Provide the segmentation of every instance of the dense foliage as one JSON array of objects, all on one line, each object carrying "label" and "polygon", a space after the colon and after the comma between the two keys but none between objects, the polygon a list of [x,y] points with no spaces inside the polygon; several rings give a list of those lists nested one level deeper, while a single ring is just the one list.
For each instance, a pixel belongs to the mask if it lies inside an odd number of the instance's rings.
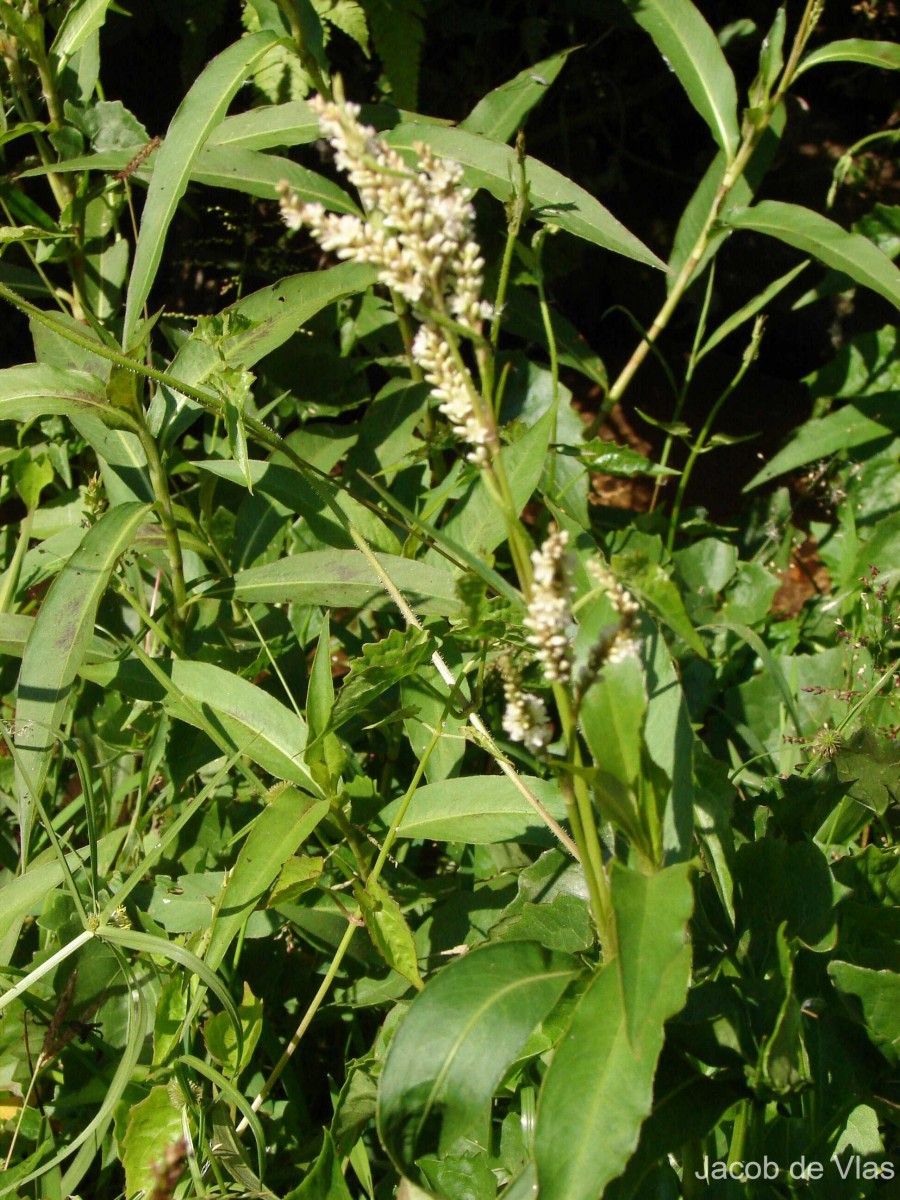
[{"label": "dense foliage", "polygon": [[576,1200],[808,1195],[859,1200],[896,1187],[900,989],[897,956],[900,637],[900,359],[897,352],[900,226],[888,151],[896,139],[894,5],[747,2],[748,16],[685,0],[454,5],[434,0],[153,0],[130,14],[108,0],[1,0],[2,130],[0,482],[0,1197],[218,1197]]}]

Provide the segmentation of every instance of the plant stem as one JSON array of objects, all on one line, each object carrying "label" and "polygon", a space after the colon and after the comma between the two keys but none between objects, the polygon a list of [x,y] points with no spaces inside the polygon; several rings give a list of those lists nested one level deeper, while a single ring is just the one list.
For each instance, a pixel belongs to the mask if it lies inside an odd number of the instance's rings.
[{"label": "plant stem", "polygon": [[167,480],[154,439],[148,429],[140,413],[137,423],[138,435],[147,460],[148,469],[161,524],[166,540],[173,600],[174,641],[179,650],[183,652],[186,608],[186,596],[182,550]]},{"label": "plant stem", "polygon": [[763,326],[763,318],[757,318],[750,344],[745,354],[741,365],[732,380],[710,409],[700,433],[691,448],[688,459],[678,483],[670,517],[667,540],[667,549],[670,554],[674,547],[674,543],[684,496],[697,459],[703,451],[715,420],[724,403],[732,394],[743,378],[756,356]]},{"label": "plant stem", "polygon": [[[320,986],[305,1012],[294,1034],[251,1106],[254,1112],[259,1110],[287,1065],[325,998],[345,956],[358,926],[350,920],[334,954]],[[429,759],[442,734],[438,729],[433,734],[418,764],[410,784],[399,805],[368,877],[368,881],[376,883],[387,860],[401,822],[424,774]],[[238,1125],[236,1131],[239,1135],[250,1123],[245,1116]]]},{"label": "plant stem", "polygon": [[733,161],[727,168],[693,248],[677,276],[665,301],[644,338],[635,350],[611,387],[600,413],[590,428],[587,437],[594,437],[604,415],[622,396],[652,347],[671,319],[708,248],[716,221],[729,194],[744,172],[762,136],[790,86],[801,56],[815,23],[821,0],[808,0],[786,65],[776,91],[766,104],[757,122],[744,132],[743,140]]}]

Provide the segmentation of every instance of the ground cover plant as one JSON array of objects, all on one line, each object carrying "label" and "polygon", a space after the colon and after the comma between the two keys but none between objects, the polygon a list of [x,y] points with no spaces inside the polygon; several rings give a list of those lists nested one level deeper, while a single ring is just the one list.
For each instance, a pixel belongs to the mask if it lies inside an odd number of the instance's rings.
[{"label": "ground cover plant", "polygon": [[[530,5],[452,6],[415,0],[259,0],[122,9],[106,0],[0,0],[3,101],[0,256],[6,363],[0,374],[0,1155],[0,1197],[379,1197],[574,1200],[815,1195],[840,1200],[893,1194],[898,1120],[897,861],[900,499],[899,221],[888,154],[896,138],[894,6],[755,3],[744,17],[686,0],[565,1],[551,18]],[[653,191],[658,227],[598,198],[556,165],[596,135],[590,89],[664,137],[636,154],[623,142],[611,197],[651,158],[676,191],[690,173],[684,204]],[[883,112],[839,146],[820,191],[800,200],[776,175],[818,80]],[[759,381],[768,340],[800,314],[821,338],[788,417]],[[162,80],[148,102],[158,134],[117,96],[125,64]],[[571,304],[585,262],[611,295]],[[521,58],[494,80],[493,36]],[[168,45],[145,36],[151,9]]]}]

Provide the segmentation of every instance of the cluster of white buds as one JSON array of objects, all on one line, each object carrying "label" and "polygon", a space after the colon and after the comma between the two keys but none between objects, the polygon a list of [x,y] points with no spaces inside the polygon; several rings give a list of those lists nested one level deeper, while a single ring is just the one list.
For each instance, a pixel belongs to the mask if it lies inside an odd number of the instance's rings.
[{"label": "cluster of white buds", "polygon": [[379,272],[379,280],[417,308],[424,325],[412,345],[412,353],[457,435],[472,445],[471,461],[486,462],[487,446],[494,436],[467,373],[433,313],[478,335],[482,320],[490,315],[490,306],[481,299],[484,262],[474,236],[474,210],[458,164],[438,157],[425,144],[417,144],[418,166],[410,168],[396,150],[359,121],[359,106],[348,103],[337,104],[315,96],[309,102],[318,115],[321,131],[333,147],[336,163],[358,191],[366,217],[327,212],[321,204],[305,203],[285,182],[279,185],[283,219],[291,229],[308,228],[321,247],[343,259],[375,265]]},{"label": "cluster of white buds", "polygon": [[503,679],[504,693],[506,705],[502,722],[503,730],[512,741],[523,743],[527,749],[536,754],[544,753],[553,736],[544,700],[532,693],[523,692],[520,677],[506,656],[500,662]]},{"label": "cluster of white buds", "polygon": [[539,550],[532,552],[533,584],[524,625],[530,630],[527,640],[535,649],[537,659],[542,663],[545,677],[549,682],[567,682],[571,674],[571,636],[573,623],[571,600],[573,591],[570,576],[567,532],[558,530],[550,533]]},{"label": "cluster of white buds", "polygon": [[611,664],[640,653],[641,640],[633,635],[633,629],[639,609],[639,605],[629,591],[620,584],[606,565],[595,559],[587,564],[589,572],[596,581],[606,592],[614,608],[620,617],[620,625],[613,638],[604,648],[603,661]]}]

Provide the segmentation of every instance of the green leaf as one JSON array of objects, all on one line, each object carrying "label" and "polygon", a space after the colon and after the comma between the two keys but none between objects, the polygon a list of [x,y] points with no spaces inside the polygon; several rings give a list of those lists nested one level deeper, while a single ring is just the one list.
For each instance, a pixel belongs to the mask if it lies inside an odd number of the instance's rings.
[{"label": "green leaf", "polygon": [[323,1147],[311,1171],[299,1186],[287,1193],[284,1200],[352,1200],[330,1133],[325,1130]]},{"label": "green leaf", "polygon": [[211,1055],[223,1066],[230,1077],[235,1079],[248,1064],[262,1032],[263,1022],[263,1002],[254,995],[248,983],[244,980],[242,1001],[237,1008],[243,1034],[243,1044],[240,1059],[237,1039],[233,1026],[226,1013],[218,1012],[209,1017],[203,1027],[204,1040]]},{"label": "green leaf", "polygon": [[460,128],[499,142],[506,142],[516,134],[533,108],[539,103],[560,72],[572,50],[568,49],[543,60],[523,70],[510,80],[489,92],[460,124]]},{"label": "green leaf", "polygon": [[678,471],[652,462],[636,451],[626,447],[596,439],[576,449],[580,458],[590,470],[617,477],[632,478],[639,475],[662,476],[670,476],[679,475]]},{"label": "green leaf", "polygon": [[[472,844],[484,844],[508,841],[535,844],[552,844],[552,837],[535,811],[509,779],[498,776],[472,776],[441,781],[421,787],[414,794],[398,831],[400,836],[438,841],[456,841]],[[552,781],[523,776],[523,780],[543,806],[558,820],[566,820],[566,807],[558,785]],[[395,801],[380,812],[380,819],[387,827],[401,801]]]},{"label": "green leaf", "polygon": [[[590,242],[648,265],[665,269],[659,259],[632,234],[593,196],[558,172],[529,156],[526,160],[526,172],[535,216]],[[516,153],[513,149],[462,129],[421,123],[400,124],[384,136],[395,149],[415,160],[415,142],[425,142],[438,154],[459,163],[463,167],[465,180],[470,187],[484,188],[501,201],[508,202],[512,189],[511,180],[517,177]]]},{"label": "green leaf", "polygon": [[130,546],[149,509],[144,505],[133,503],[110,509],[88,532],[47,593],[28,638],[19,675],[17,694],[15,743],[19,751],[16,767],[16,785],[22,846],[26,856],[36,799],[42,793],[56,741],[78,672],[92,638],[97,609],[119,556]]},{"label": "green leaf", "polygon": [[319,118],[306,101],[298,100],[280,104],[262,106],[234,116],[228,117],[210,134],[205,149],[216,147],[229,149],[254,150],[264,150],[282,146],[289,147],[315,141],[321,136]]},{"label": "green leaf", "polygon": [[417,105],[421,51],[424,40],[424,24],[425,10],[422,0],[363,0],[362,5],[366,14],[374,48],[382,63],[393,102],[401,108],[415,109]]},{"label": "green leaf", "polygon": [[729,228],[749,230],[769,235],[815,257],[828,266],[843,272],[857,283],[870,288],[900,308],[900,269],[867,238],[859,234],[847,232],[834,222],[802,206],[776,201],[763,201],[750,208],[736,208],[726,213],[721,221]]},{"label": "green leaf", "polygon": [[241,39],[225,50],[206,66],[181,103],[170,125],[165,141],[157,154],[142,218],[128,289],[122,343],[125,349],[130,348],[161,259],[167,232],[178,205],[187,187],[194,163],[210,132],[222,119],[234,95],[266,51],[277,40],[273,33],[264,31]]},{"label": "green leaf", "polygon": [[[439,531],[451,542],[465,547],[471,552],[484,557],[490,555],[505,538],[508,530],[506,517],[479,475],[451,510]],[[555,426],[554,414],[548,410],[538,421],[511,445],[502,448],[501,457],[517,513],[522,510],[531,498],[541,479],[548,454],[549,443]],[[426,557],[426,561],[443,561],[433,549]]]},{"label": "green leaf", "polygon": [[619,958],[601,968],[577,1004],[572,1021],[557,1050],[544,1081],[539,1100],[534,1146],[541,1200],[595,1200],[626,1165],[638,1142],[642,1123],[651,1111],[654,1077],[664,1037],[664,1022],[683,1007],[690,977],[691,951],[685,935],[693,903],[688,864],[678,864],[649,877],[613,864],[612,893],[619,939]]},{"label": "green leaf", "polygon": [[303,201],[313,203],[320,203],[335,211],[343,213],[357,213],[358,208],[346,193],[336,184],[313,171],[282,157],[226,145],[222,146],[205,146],[197,155],[190,172],[190,181],[208,186],[226,188],[273,201],[278,198],[278,183],[286,180]]},{"label": "green leaf", "polygon": [[767,305],[806,268],[808,262],[804,261],[791,269],[765,288],[755,297],[725,320],[705,342],[696,355],[695,363],[697,363],[716,346],[733,332],[750,320]]},{"label": "green leaf", "polygon": [[842,407],[824,417],[808,421],[795,430],[788,444],[763,467],[742,490],[748,492],[780,475],[837,453],[888,438],[900,431],[900,419],[891,393],[862,398]]},{"label": "green leaf", "polygon": [[854,62],[890,70],[900,70],[900,45],[893,42],[859,39],[844,39],[824,45],[813,51],[802,60],[794,75],[795,79],[802,73],[812,67],[826,63],[843,62]]},{"label": "green leaf", "polygon": [[336,729],[368,708],[374,700],[386,690],[410,676],[417,676],[423,664],[429,661],[436,647],[429,635],[422,630],[411,628],[402,631],[395,629],[380,641],[364,645],[362,649],[362,659],[354,660],[349,674],[342,684],[334,710],[331,728]]},{"label": "green leaf", "polygon": [[716,142],[725,153],[729,162],[733,160],[740,140],[740,131],[737,114],[737,91],[734,77],[713,31],[691,0],[625,0],[629,10],[638,24],[650,35],[670,70],[674,72],[694,107],[707,123]]},{"label": "green leaf", "polygon": [[[247,463],[247,471],[254,490],[262,495],[271,497],[290,512],[302,514],[310,533],[326,547],[352,549],[356,545],[347,529],[324,498],[328,496],[347,519],[374,549],[396,554],[401,548],[396,537],[377,514],[357,500],[331,479],[317,476],[313,484],[293,466],[288,467],[250,458]],[[237,463],[226,460],[200,460],[193,465],[235,483],[246,484]]]},{"label": "green leaf", "polygon": [[266,806],[256,819],[231,871],[204,958],[205,963],[214,970],[220,965],[231,943],[251,913],[262,901],[284,864],[306,840],[329,810],[327,799],[311,804],[293,788],[287,788]]},{"label": "green leaf", "polygon": [[616,577],[630,589],[641,602],[655,612],[656,616],[703,658],[709,657],[706,648],[689,618],[681,596],[668,571],[662,564],[651,561],[646,552],[637,550],[613,555],[610,564]]},{"label": "green leaf", "polygon": [[147,1097],[131,1108],[122,1148],[122,1161],[125,1172],[126,1194],[132,1196],[143,1190],[148,1195],[154,1191],[162,1173],[166,1149],[181,1139],[183,1134],[181,1110],[173,1105],[166,1086],[155,1086]]},{"label": "green leaf", "polygon": [[[246,602],[317,604],[340,608],[386,607],[392,603],[360,550],[336,550],[311,551],[237,573],[234,578],[234,596]],[[422,612],[452,615],[460,608],[460,601],[455,590],[455,576],[430,564],[389,554],[377,554],[376,558],[414,609]]]},{"label": "green leaf", "polygon": [[[335,300],[364,290],[376,279],[377,271],[367,265],[346,263],[324,271],[292,275],[245,297],[226,308],[218,317],[223,329],[228,329],[217,346],[212,346],[195,333],[176,353],[167,372],[188,385],[202,385],[210,374],[220,367],[223,359],[228,366],[249,367],[286,342],[313,316]],[[150,410],[151,431],[168,444],[193,421],[201,407],[177,392],[163,386],[158,391]]]},{"label": "green leaf", "polygon": [[638,659],[631,655],[620,661],[608,664],[584,696],[580,713],[580,725],[596,762],[625,787],[634,786],[641,771],[641,748],[643,744],[643,728],[647,705],[643,673]]},{"label": "green leaf", "polygon": [[575,961],[526,942],[509,942],[474,950],[437,974],[410,1007],[391,1042],[379,1087],[378,1128],[382,1143],[401,1172],[413,1175],[413,1163],[421,1153],[434,1149],[443,1154],[460,1137],[472,1135],[487,1139],[491,1098],[510,1063],[517,1058],[535,1027],[547,1016],[575,974]]},{"label": "green leaf", "polygon": [[354,891],[367,930],[376,949],[391,968],[420,990],[424,987],[418,967],[418,956],[412,933],[399,905],[382,884],[370,878],[365,887],[355,886]]},{"label": "green leaf", "polygon": [[27,364],[0,371],[0,421],[11,420],[27,422],[46,416],[78,417],[84,415],[96,415],[106,424],[117,428],[132,429],[134,421],[123,411],[115,409],[108,403],[103,380],[85,371],[67,370],[44,364]]},{"label": "green leaf", "polygon": [[154,666],[169,680],[167,687],[141,663],[133,660],[82,668],[82,675],[105,688],[113,688],[136,700],[162,704],[171,715],[205,731],[215,731],[222,747],[244,754],[277,779],[289,781],[317,795],[319,791],[302,759],[308,733],[305,722],[273,696],[245,679],[210,663],[182,660],[157,661]]},{"label": "green leaf", "polygon": [[70,233],[50,233],[46,230],[33,225],[23,225],[21,226],[0,226],[0,244],[6,244],[14,242],[49,240],[76,236]]},{"label": "green leaf", "polygon": [[50,53],[56,59],[56,70],[60,71],[67,62],[87,41],[91,35],[100,29],[105,21],[110,0],[80,0],[80,2],[69,6],[50,49]]},{"label": "green leaf", "polygon": [[875,970],[840,961],[834,961],[828,964],[828,972],[843,995],[853,997],[861,1010],[862,1021],[870,1038],[893,1066],[900,1062],[900,977],[890,970]]},{"label": "green leaf", "polygon": [[53,481],[54,471],[48,455],[43,453],[37,454],[33,457],[27,449],[12,462],[12,475],[16,491],[28,510],[35,510],[39,504],[41,492]]}]

